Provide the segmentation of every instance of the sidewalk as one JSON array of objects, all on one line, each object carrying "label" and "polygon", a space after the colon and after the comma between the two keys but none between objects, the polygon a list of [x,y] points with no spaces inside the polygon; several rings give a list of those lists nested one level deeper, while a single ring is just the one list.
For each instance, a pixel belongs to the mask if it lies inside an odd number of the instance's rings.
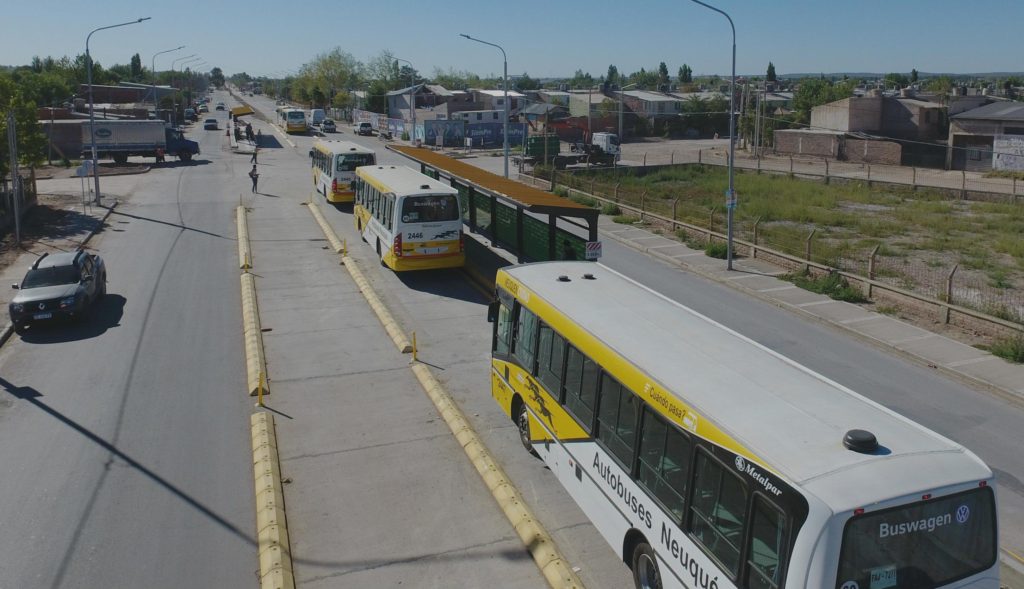
[{"label": "sidewalk", "polygon": [[896,318],[805,290],[779,278],[784,271],[759,259],[733,258],[733,271],[726,270],[726,261],[706,256],[703,252],[637,227],[615,223],[609,217],[601,216],[599,220],[599,232],[604,236],[669,263],[686,269],[817,321],[830,324],[869,342],[892,350],[904,357],[938,370],[949,376],[974,384],[979,384],[1014,403],[1024,403],[1024,365],[1010,363],[989,353],[909,324]]}]

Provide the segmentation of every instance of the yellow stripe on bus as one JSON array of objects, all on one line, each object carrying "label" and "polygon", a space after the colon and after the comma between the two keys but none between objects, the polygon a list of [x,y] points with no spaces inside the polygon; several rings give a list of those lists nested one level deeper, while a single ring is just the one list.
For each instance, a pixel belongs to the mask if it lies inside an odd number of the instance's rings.
[{"label": "yellow stripe on bus", "polygon": [[[512,294],[526,307],[607,372],[661,415],[683,429],[710,441],[715,444],[752,460],[774,472],[766,463],[732,437],[644,373],[638,370],[622,356],[606,346],[581,327],[569,320],[560,312],[504,271],[499,270],[496,283]],[[563,432],[571,438],[590,437],[560,405],[548,394],[554,408],[551,422],[560,438]],[[519,380],[518,375],[513,369],[519,367],[509,363],[510,381]],[[506,363],[494,359],[493,365],[503,371]],[[522,370],[522,377],[537,386],[536,381]],[[529,402],[528,395],[522,397]]]}]

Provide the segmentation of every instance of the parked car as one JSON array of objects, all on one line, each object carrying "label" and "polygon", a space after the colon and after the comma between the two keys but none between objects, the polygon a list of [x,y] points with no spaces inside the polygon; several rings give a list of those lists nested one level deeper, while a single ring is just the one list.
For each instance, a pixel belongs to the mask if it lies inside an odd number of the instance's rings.
[{"label": "parked car", "polygon": [[62,319],[78,319],[84,316],[91,304],[100,299],[106,294],[106,282],[107,276],[104,261],[97,255],[78,250],[49,255],[45,253],[37,259],[20,284],[12,285],[19,291],[9,305],[9,315],[16,331],[20,334],[33,323]]},{"label": "parked car", "polygon": [[218,122],[216,118],[207,118],[204,122],[204,130],[218,130]]},{"label": "parked car", "polygon": [[198,120],[198,114],[195,109],[191,108],[187,108],[184,112],[184,117],[188,120],[194,122]]},{"label": "parked car", "polygon": [[328,118],[322,121],[320,127],[321,131],[325,133],[329,132],[333,133],[337,131],[335,122],[332,119]]},{"label": "parked car", "polygon": [[199,113],[208,113],[209,109],[208,107],[205,103],[200,105],[198,109]]},{"label": "parked car", "polygon": [[367,122],[360,122],[354,124],[352,128],[353,133],[360,135],[372,135],[373,129],[371,123]]}]

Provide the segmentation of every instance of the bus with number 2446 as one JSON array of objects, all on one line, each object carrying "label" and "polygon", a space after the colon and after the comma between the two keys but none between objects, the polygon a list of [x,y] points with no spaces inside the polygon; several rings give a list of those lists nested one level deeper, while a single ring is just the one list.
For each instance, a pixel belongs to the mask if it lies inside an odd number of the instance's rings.
[{"label": "bus with number 2446", "polygon": [[356,195],[352,215],[363,240],[375,247],[382,264],[396,271],[436,269],[462,267],[465,261],[464,238],[458,193],[454,188],[407,167],[378,165],[356,168]]},{"label": "bus with number 2446", "polygon": [[502,268],[496,276],[497,298],[488,311],[492,326],[491,394],[518,428],[520,443],[541,458],[632,572],[637,588],[778,589],[999,588],[997,522],[993,472],[978,457],[960,445],[597,263],[547,262]]}]

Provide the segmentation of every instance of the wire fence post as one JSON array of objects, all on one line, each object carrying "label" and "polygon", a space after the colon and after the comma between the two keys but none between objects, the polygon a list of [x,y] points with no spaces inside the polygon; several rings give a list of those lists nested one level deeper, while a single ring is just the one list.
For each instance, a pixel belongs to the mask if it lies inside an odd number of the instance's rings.
[{"label": "wire fence post", "polygon": [[702,164],[702,149],[699,149],[698,152],[698,164]]},{"label": "wire fence post", "polygon": [[966,195],[966,171],[962,171],[962,181],[961,192],[960,196],[961,200],[965,199]]},{"label": "wire fence post", "polygon": [[755,220],[753,226],[753,246],[751,252],[751,257],[756,259],[756,255],[759,237],[759,227],[762,217],[758,216]]},{"label": "wire fence post", "polygon": [[645,207],[645,203],[648,192],[646,190],[641,194],[640,203],[640,221],[642,222],[644,221]]},{"label": "wire fence post", "polygon": [[645,151],[643,158],[643,167],[646,167],[647,154]]},{"label": "wire fence post", "polygon": [[871,165],[867,163],[867,183],[870,188],[872,184],[871,177]]},{"label": "wire fence post", "polygon": [[709,217],[708,245],[712,244],[712,233],[714,230],[714,220],[715,214],[717,210],[717,207],[712,207]]},{"label": "wire fence post", "polygon": [[816,232],[816,229],[812,229],[805,241],[805,258],[807,261],[811,261],[812,253],[812,241],[814,236]]},{"label": "wire fence post", "polygon": [[872,282],[875,278],[875,274],[877,254],[880,248],[880,245],[876,245],[871,252],[869,256],[867,274],[868,279],[866,293],[867,298],[871,299],[873,292],[873,284]]},{"label": "wire fence post", "polygon": [[[677,220],[677,207],[679,200],[678,198],[677,198],[673,200],[672,205],[672,219],[673,221]],[[675,228],[674,224],[672,228]]]},{"label": "wire fence post", "polygon": [[790,166],[789,167],[789,171],[790,175],[793,175],[794,169],[794,161],[792,156],[789,157],[789,162]]},{"label": "wire fence post", "polygon": [[614,188],[614,201],[615,203],[619,203],[619,191],[621,183],[616,183],[615,187]]},{"label": "wire fence post", "polygon": [[945,299],[945,304],[943,310],[943,322],[947,325],[950,321],[953,286],[954,275],[958,269],[959,264],[955,264],[949,273],[946,280]]},{"label": "wire fence post", "polygon": [[917,174],[916,167],[912,167],[912,181],[911,186],[912,192],[917,190],[917,186],[916,178]]},{"label": "wire fence post", "polygon": [[761,158],[759,153],[757,154],[756,163],[756,173],[759,175],[761,172]]},{"label": "wire fence post", "polygon": [[825,160],[825,171],[824,182],[826,185],[829,184],[829,161],[826,157]]},{"label": "wire fence post", "polygon": [[670,155],[670,165],[674,165],[674,150],[673,150]]}]

